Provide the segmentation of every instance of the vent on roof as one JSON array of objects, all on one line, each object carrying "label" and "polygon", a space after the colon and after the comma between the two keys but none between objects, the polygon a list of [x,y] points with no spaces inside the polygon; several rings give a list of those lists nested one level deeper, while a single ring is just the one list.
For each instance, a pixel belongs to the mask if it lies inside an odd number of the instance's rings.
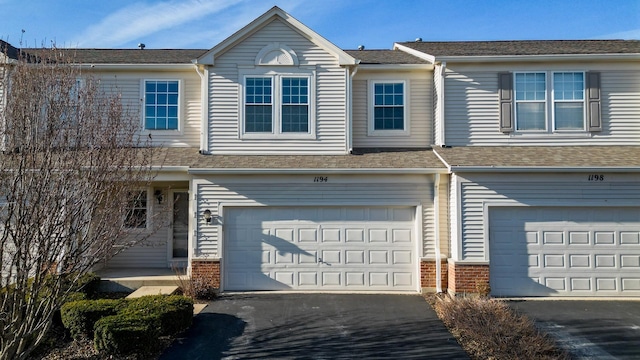
[{"label": "vent on roof", "polygon": [[359,45],[358,48],[358,50],[364,50],[365,48],[365,46],[363,45]]},{"label": "vent on roof", "polygon": [[142,50],[144,50],[144,49],[146,45],[144,43],[140,43],[136,46],[138,47]]},{"label": "vent on roof", "polygon": [[415,42],[422,42],[422,38],[420,37],[419,37],[415,39]]}]

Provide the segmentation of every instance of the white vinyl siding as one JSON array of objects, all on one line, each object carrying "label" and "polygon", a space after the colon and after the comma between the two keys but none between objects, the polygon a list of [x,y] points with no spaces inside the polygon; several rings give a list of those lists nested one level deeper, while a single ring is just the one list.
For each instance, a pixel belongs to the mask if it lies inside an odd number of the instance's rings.
[{"label": "white vinyl siding", "polygon": [[455,70],[455,66],[450,63],[446,73],[445,96],[445,127],[446,145],[455,146],[484,145],[482,146],[503,145],[637,145],[640,137],[640,71],[632,69],[603,68],[601,65],[593,64],[576,65],[563,67],[557,66],[547,67],[545,71],[560,72],[571,71],[577,67],[592,71],[599,71],[601,76],[602,118],[602,131],[572,135],[561,132],[541,135],[527,134],[505,134],[500,132],[499,123],[498,75],[499,71],[515,71],[517,68],[501,67],[484,71],[476,69],[462,70]]},{"label": "white vinyl siding", "polygon": [[[152,145],[172,147],[199,147],[202,121],[201,82],[200,76],[193,70],[182,72],[163,72],[159,73],[149,72],[125,72],[113,74],[96,73],[100,79],[102,88],[108,92],[118,93],[122,94],[122,101],[130,115],[140,119],[140,125],[143,129],[143,117],[144,79],[153,79],[176,80],[181,82],[180,89],[179,120],[180,131],[171,130],[153,131],[150,140]],[[145,141],[148,137],[145,131]]]},{"label": "white vinyl siding", "polygon": [[[433,137],[433,76],[432,72],[416,74],[413,73],[393,76],[395,74],[372,74],[362,70],[355,77],[353,81],[353,147],[358,148],[383,147],[426,147],[431,145]],[[405,81],[407,108],[405,112],[407,116],[406,122],[408,131],[406,135],[400,136],[396,135],[386,136],[381,133],[374,136],[369,135],[370,116],[369,103],[369,81],[374,82],[381,79],[387,79],[391,81],[395,79],[400,79]]]},{"label": "white vinyl siding", "polygon": [[[217,153],[263,154],[267,153],[324,154],[346,154],[346,69],[339,66],[334,56],[311,42],[280,20],[274,20],[246,38],[240,43],[216,57],[214,66],[209,69],[209,152]],[[311,107],[310,112],[315,118],[314,138],[272,139],[241,138],[241,123],[240,119],[242,102],[240,89],[242,80],[240,74],[261,68],[255,65],[256,56],[267,45],[273,43],[274,39],[295,51],[300,66],[267,66],[268,70],[274,73],[287,73],[287,69],[292,69],[299,73],[303,71],[315,72],[314,87],[310,92],[315,94],[315,105]]]},{"label": "white vinyl siding", "polygon": [[313,183],[313,175],[305,176],[268,176],[254,177],[217,176],[214,181],[194,180],[194,188],[197,192],[197,210],[198,218],[195,257],[220,257],[222,253],[220,246],[220,226],[206,225],[201,214],[209,209],[214,217],[220,215],[220,207],[224,213],[225,206],[386,206],[422,206],[422,216],[420,220],[424,230],[418,239],[423,241],[420,252],[429,252],[433,257],[434,239],[433,228],[434,224],[433,203],[433,185],[431,176],[379,176],[369,175],[365,176],[329,175],[326,183]]},{"label": "white vinyl siding", "polygon": [[459,205],[460,236],[456,239],[459,249],[455,260],[488,261],[487,242],[488,215],[485,211],[487,207],[497,204],[502,206],[512,204],[531,206],[624,206],[638,203],[640,199],[640,183],[634,175],[604,173],[603,181],[589,181],[588,174],[577,173],[564,175],[545,174],[535,175],[507,175],[503,174],[466,176],[467,179],[461,179],[458,190],[460,194]]}]

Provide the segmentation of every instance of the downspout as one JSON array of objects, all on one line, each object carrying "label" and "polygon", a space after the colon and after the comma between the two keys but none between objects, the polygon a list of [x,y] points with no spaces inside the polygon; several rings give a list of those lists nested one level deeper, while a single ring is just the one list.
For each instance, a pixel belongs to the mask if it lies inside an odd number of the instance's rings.
[{"label": "downspout", "polygon": [[352,115],[353,110],[352,101],[353,101],[352,96],[352,86],[353,78],[358,71],[357,64],[353,69],[352,73],[347,77],[347,84],[346,88],[347,94],[346,93],[347,99],[347,118],[346,125],[347,147],[347,151],[350,155],[353,149],[352,142],[352,121],[353,113]]},{"label": "downspout", "polygon": [[438,112],[438,120],[440,123],[440,134],[437,135],[440,136],[440,145],[444,146],[446,145],[445,124],[445,97],[444,93],[445,89],[445,75],[447,63],[446,62],[442,62],[440,67],[438,76],[440,77],[438,93],[439,93],[438,100],[440,103],[438,107],[437,106]]},{"label": "downspout", "polygon": [[440,209],[439,192],[441,177],[440,173],[436,173],[434,181],[434,225],[435,247],[436,269],[436,293],[442,293],[441,274],[442,274],[441,263],[440,235]]},{"label": "downspout", "polygon": [[209,95],[207,90],[208,72],[207,68],[203,66],[202,73],[200,70],[200,64],[194,63],[195,70],[201,79],[201,119],[200,148],[199,153],[209,153],[209,139],[208,118],[209,108],[208,103]]}]

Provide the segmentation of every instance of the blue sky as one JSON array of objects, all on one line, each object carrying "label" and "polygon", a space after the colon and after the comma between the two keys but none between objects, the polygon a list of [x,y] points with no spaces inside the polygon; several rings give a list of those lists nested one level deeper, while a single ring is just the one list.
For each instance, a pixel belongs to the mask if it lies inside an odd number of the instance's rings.
[{"label": "blue sky", "polygon": [[173,0],[0,0],[0,11],[3,15],[0,24],[0,38],[17,46],[34,47],[54,43],[60,47],[134,48],[139,43],[145,43],[148,48],[210,48],[275,5],[280,7],[327,39],[343,49],[354,49],[363,44],[368,49],[390,49],[395,41],[409,41],[420,37],[425,41],[553,39],[640,39],[640,0],[380,0]]}]

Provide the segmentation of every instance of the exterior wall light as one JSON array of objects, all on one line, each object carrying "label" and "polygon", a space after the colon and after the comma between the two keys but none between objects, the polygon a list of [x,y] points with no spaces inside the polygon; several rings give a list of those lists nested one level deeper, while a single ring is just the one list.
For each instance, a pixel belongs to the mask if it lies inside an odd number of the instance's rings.
[{"label": "exterior wall light", "polygon": [[203,217],[206,223],[209,224],[211,223],[212,218],[211,211],[208,209],[203,212]]},{"label": "exterior wall light", "polygon": [[154,195],[158,203],[158,204],[162,204],[164,197],[161,190],[155,190]]}]

